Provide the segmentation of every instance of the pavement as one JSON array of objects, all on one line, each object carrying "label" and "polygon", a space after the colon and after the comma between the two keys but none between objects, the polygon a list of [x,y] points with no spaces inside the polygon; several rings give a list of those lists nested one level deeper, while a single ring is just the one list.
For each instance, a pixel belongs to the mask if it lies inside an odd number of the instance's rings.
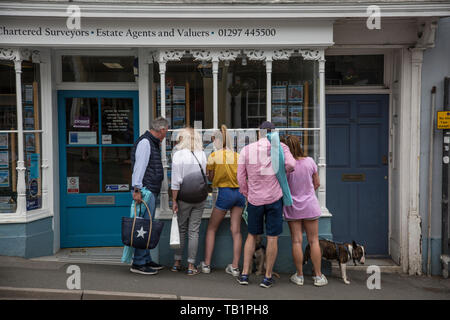
[{"label": "pavement", "polygon": [[[259,286],[262,276],[250,275],[250,284],[246,286],[239,285],[236,280],[222,269],[215,269],[209,274],[189,276],[182,272],[171,272],[167,266],[156,275],[141,275],[130,273],[128,265],[122,264],[83,263],[50,261],[38,261],[14,257],[0,256],[0,299],[10,300],[27,299],[50,300],[100,300],[120,300],[124,299],[139,300],[213,300],[217,299],[260,300],[296,300],[359,299],[382,300],[391,299],[450,300],[450,280],[441,277],[411,276],[399,273],[380,272],[380,289],[368,289],[367,282],[371,275],[360,269],[347,271],[351,283],[347,286],[340,278],[338,269],[334,268],[328,279],[328,285],[320,288],[314,286],[311,277],[306,276],[304,285],[300,287],[289,281],[291,274],[280,274],[273,287],[266,289]],[[68,284],[74,284],[72,272],[66,273],[71,265],[79,266],[80,273],[80,289],[68,290]]]}]

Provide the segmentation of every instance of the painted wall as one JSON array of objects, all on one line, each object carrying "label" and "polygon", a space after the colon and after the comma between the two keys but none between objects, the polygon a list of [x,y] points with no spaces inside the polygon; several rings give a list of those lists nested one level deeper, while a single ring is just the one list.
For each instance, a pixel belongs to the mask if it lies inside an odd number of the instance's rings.
[{"label": "painted wall", "polygon": [[[436,107],[435,111],[439,111],[443,110],[443,97],[444,93],[443,86],[445,76],[450,77],[450,17],[439,19],[434,49],[427,49],[424,53],[422,72],[421,127],[420,188],[420,213],[422,221],[422,246],[423,268],[425,274],[427,271],[427,251],[428,229],[428,170],[430,162],[430,145],[429,140],[430,136],[431,92],[432,87],[436,85]],[[433,275],[441,274],[440,260],[441,248],[441,225],[442,217],[441,213],[442,181],[442,168],[441,164],[442,154],[442,146],[443,140],[442,131],[436,129],[434,124],[433,162],[432,203],[431,232],[431,248],[432,260],[431,267]]]}]

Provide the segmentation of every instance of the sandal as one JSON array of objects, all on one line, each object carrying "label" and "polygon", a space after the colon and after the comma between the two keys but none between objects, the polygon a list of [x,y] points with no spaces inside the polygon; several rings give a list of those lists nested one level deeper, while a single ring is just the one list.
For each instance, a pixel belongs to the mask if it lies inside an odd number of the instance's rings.
[{"label": "sandal", "polygon": [[192,275],[196,275],[200,273],[200,271],[199,270],[195,268],[196,269],[188,269],[186,272],[186,274],[190,276]]},{"label": "sandal", "polygon": [[183,267],[174,265],[170,270],[174,272],[178,272],[182,270],[182,268]]}]

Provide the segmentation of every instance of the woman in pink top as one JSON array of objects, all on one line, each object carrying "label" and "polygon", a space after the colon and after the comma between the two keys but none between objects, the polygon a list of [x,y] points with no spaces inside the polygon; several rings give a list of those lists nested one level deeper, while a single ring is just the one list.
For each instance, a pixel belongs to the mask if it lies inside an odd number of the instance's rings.
[{"label": "woman in pink top", "polygon": [[314,285],[319,286],[327,285],[327,280],[321,272],[321,253],[318,236],[318,224],[321,211],[319,203],[314,191],[319,187],[320,183],[316,164],[312,158],[304,156],[299,137],[294,135],[287,135],[283,141],[289,148],[293,156],[296,160],[295,170],[287,174],[287,178],[290,189],[293,202],[292,206],[285,206],[283,210],[285,218],[288,222],[291,234],[292,242],[292,252],[297,271],[297,273],[291,276],[290,280],[298,285],[303,285],[304,280],[303,275],[303,253],[302,249],[303,227],[306,232],[308,241],[311,249],[311,258],[314,268],[315,275],[314,280]]}]

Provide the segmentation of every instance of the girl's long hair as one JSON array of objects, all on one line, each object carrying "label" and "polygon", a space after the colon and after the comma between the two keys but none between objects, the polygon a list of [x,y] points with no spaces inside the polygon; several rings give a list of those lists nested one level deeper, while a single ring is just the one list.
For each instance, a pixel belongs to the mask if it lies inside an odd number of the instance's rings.
[{"label": "girl's long hair", "polygon": [[304,153],[302,148],[301,145],[300,137],[296,135],[287,135],[280,139],[280,140],[288,146],[293,157],[298,160],[299,158],[304,157]]},{"label": "girl's long hair", "polygon": [[220,130],[221,131],[216,131],[214,134],[214,146],[217,150],[222,149],[233,149],[233,145],[232,144],[231,139],[227,131],[228,129],[226,125],[222,124]]}]

